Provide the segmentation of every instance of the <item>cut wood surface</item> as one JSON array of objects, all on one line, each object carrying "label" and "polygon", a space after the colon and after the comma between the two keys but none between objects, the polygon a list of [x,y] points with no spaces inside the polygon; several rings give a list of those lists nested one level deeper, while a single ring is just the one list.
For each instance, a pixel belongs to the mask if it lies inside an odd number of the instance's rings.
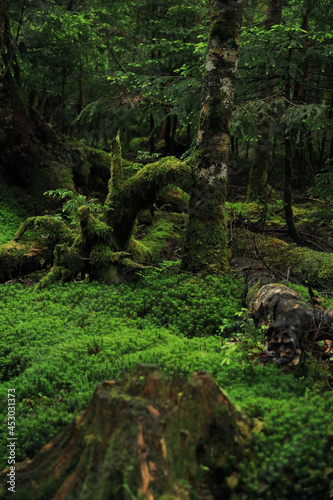
[{"label": "cut wood surface", "polygon": [[[165,378],[155,365],[140,364],[136,370],[123,375],[119,381],[106,381],[98,385],[86,411],[72,421],[65,431],[46,445],[34,459],[18,465],[16,469],[17,498],[40,500],[121,499],[133,497],[152,500],[189,499],[193,497],[207,500],[231,498],[237,464],[241,458],[245,442],[250,435],[249,427],[243,418],[207,372],[194,373],[190,380],[176,374],[170,379]],[[12,498],[12,492],[1,490],[0,499]],[[5,485],[7,469],[1,473],[0,484]]]},{"label": "cut wood surface", "polygon": [[333,310],[324,311],[315,308],[309,303],[296,291],[283,284],[277,283],[277,279],[270,271],[266,269],[263,263],[250,258],[239,257],[231,260],[230,265],[233,271],[240,273],[246,278],[247,286],[246,298],[245,300],[250,316],[254,319],[257,326],[266,324],[268,328],[265,334],[265,346],[268,357],[274,362],[280,365],[288,364],[293,365],[298,364],[303,349],[314,345],[319,340],[332,340],[333,334]]}]

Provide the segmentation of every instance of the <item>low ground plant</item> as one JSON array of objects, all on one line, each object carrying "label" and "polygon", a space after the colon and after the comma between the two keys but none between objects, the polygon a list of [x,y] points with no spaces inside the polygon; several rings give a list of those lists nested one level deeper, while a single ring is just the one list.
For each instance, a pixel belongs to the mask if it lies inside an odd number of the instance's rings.
[{"label": "low ground plant", "polygon": [[0,196],[1,200],[0,209],[0,244],[5,243],[14,237],[21,223],[25,220],[28,215],[27,212],[22,205],[17,202],[16,198],[17,194],[14,189],[4,185],[0,183]]},{"label": "low ground plant", "polygon": [[[156,363],[167,376],[175,370],[187,376],[198,370],[207,370],[247,418],[253,430],[251,441],[238,467],[238,473],[234,480],[236,499],[329,499],[333,491],[332,483],[333,431],[331,420],[332,397],[329,362],[323,363],[307,355],[298,367],[280,367],[259,363],[264,349],[264,330],[257,330],[242,308],[243,283],[231,275],[201,278],[180,272],[177,262],[164,262],[161,266],[142,274],[137,282],[107,285],[87,280],[35,290],[34,277],[15,283],[0,284],[0,398],[5,401],[10,388],[15,388],[16,402],[17,461],[32,457],[86,407],[98,382],[115,378],[142,362]],[[7,206],[9,216],[3,215],[3,241],[10,239],[16,232],[22,212],[12,199]],[[6,445],[8,426],[6,410],[4,405],[0,409],[0,468],[7,466]],[[332,298],[321,296],[323,308],[332,307]],[[307,287],[296,287],[308,299]]]}]

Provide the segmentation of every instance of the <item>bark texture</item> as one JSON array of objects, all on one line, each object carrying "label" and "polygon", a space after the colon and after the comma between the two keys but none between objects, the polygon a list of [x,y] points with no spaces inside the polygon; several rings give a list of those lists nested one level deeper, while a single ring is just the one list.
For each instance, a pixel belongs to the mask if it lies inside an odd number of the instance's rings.
[{"label": "bark texture", "polygon": [[280,283],[276,283],[276,278],[266,270],[262,263],[248,258],[241,257],[232,259],[230,265],[232,269],[246,277],[247,284],[246,303],[250,316],[254,319],[257,326],[265,324],[270,326],[265,333],[265,345],[267,356],[275,363],[281,365],[297,365],[304,347],[310,349],[314,347],[314,343],[320,340],[333,340],[333,310],[325,311],[316,309],[297,292]]},{"label": "bark texture", "polygon": [[[246,441],[250,434],[247,424],[207,372],[195,373],[189,381],[175,373],[171,380],[164,377],[155,365],[139,365],[135,371],[123,375],[119,381],[107,381],[98,385],[86,411],[72,422],[65,431],[46,445],[34,459],[18,465],[16,471],[17,496],[24,499],[81,500],[89,498],[104,500],[134,498],[163,500],[199,498],[203,500],[227,499],[232,497],[233,478]],[[4,500],[11,497],[11,492],[2,491],[0,496]],[[2,489],[8,469],[0,473]]]},{"label": "bark texture", "polygon": [[240,31],[242,16],[242,2],[235,0],[220,1],[215,0],[211,1],[211,17],[206,66],[194,169],[194,185],[191,196],[189,210],[189,218],[183,255],[183,267],[195,272],[217,272],[224,269],[227,264],[226,224],[224,210],[225,203],[231,117],[234,97],[235,81],[238,59]]}]

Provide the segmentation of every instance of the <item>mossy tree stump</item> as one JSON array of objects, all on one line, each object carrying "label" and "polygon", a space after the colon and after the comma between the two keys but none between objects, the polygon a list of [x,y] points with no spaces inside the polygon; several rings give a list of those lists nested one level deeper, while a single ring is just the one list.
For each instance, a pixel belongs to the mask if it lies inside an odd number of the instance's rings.
[{"label": "mossy tree stump", "polygon": [[[16,470],[16,498],[40,500],[46,498],[55,500],[112,499],[140,498],[152,500],[183,499],[197,498],[211,500],[231,497],[232,489],[237,483],[237,463],[241,458],[244,444],[249,435],[249,427],[207,372],[195,373],[189,381],[175,373],[171,379],[165,378],[155,365],[141,365],[130,373],[124,374],[119,381],[107,381],[98,385],[88,407],[84,413],[72,421],[65,431],[46,445],[34,459],[19,465]],[[3,490],[0,495],[2,499],[10,498],[11,492]],[[1,472],[3,489],[8,470]]]}]

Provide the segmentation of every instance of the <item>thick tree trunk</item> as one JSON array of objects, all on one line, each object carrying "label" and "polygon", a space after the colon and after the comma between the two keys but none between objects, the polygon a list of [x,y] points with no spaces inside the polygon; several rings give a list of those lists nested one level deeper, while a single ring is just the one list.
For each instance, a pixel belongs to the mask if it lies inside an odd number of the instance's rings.
[{"label": "thick tree trunk", "polygon": [[211,20],[206,67],[194,169],[194,185],[191,196],[189,210],[189,218],[183,255],[183,267],[194,272],[217,272],[223,270],[227,265],[227,254],[226,223],[224,209],[225,202],[231,119],[233,104],[239,45],[240,31],[242,16],[242,2],[235,0],[220,1],[212,0],[211,5]]},{"label": "thick tree trunk", "polygon": [[[98,385],[87,410],[73,421],[64,432],[47,444],[33,460],[18,465],[16,469],[16,493],[20,498],[49,499],[57,500],[110,499],[140,498],[149,500],[188,499],[195,497],[208,500],[232,498],[232,477],[242,456],[244,445],[250,433],[248,425],[206,371],[197,373],[188,381],[176,374],[171,379],[165,379],[156,366],[141,364],[136,370],[122,376],[119,381],[107,381]],[[8,468],[0,474],[2,491],[0,495],[3,500],[11,498],[12,493],[4,490],[8,472]]]},{"label": "thick tree trunk", "polygon": [[323,311],[315,308],[310,304],[297,292],[280,283],[276,283],[277,279],[267,271],[262,263],[248,258],[241,257],[233,259],[230,263],[232,269],[246,277],[247,285],[247,290],[245,302],[249,310],[250,317],[254,319],[257,326],[270,325],[265,334],[265,346],[268,357],[275,363],[281,365],[297,365],[304,347],[310,350],[319,349],[316,342],[322,340],[333,340],[333,310]]}]

